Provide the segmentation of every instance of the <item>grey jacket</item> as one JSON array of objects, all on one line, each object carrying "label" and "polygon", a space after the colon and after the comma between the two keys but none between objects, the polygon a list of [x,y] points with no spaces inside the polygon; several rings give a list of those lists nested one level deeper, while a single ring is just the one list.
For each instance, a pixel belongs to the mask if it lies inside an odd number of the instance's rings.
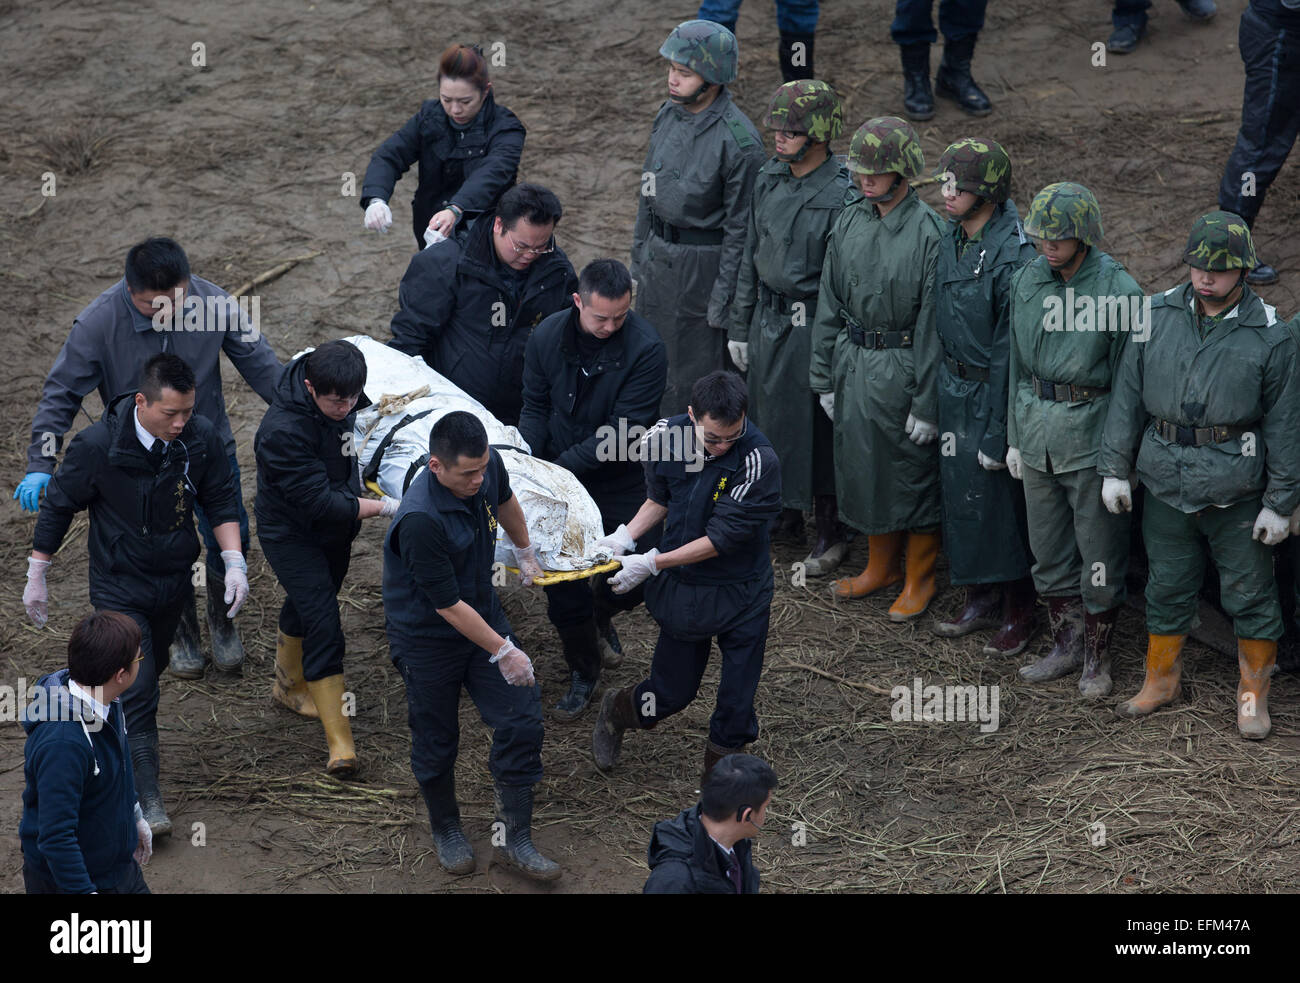
[{"label": "grey jacket", "polygon": [[[188,363],[196,375],[196,414],[206,417],[215,427],[228,455],[235,455],[235,443],[227,415],[222,387],[219,353],[223,350],[245,380],[267,403],[271,403],[281,365],[273,349],[252,324],[238,314],[234,301],[220,286],[191,275],[189,295],[204,303],[201,310],[176,312],[177,330],[155,330],[150,319],[135,309],[123,278],[105,291],[79,314],[47,378],[32,426],[32,437],[28,452],[28,472],[54,473],[55,458],[85,396],[97,389],[105,407],[118,395],[138,389],[139,372],[150,357],[163,351],[176,354]],[[185,313],[189,313],[190,329],[185,329]]]}]

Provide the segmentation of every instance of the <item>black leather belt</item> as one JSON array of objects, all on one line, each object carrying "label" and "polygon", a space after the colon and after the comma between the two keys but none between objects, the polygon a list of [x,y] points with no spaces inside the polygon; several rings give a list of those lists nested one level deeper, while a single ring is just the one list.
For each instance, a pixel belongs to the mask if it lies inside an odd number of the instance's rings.
[{"label": "black leather belt", "polygon": [[694,229],[678,227],[665,222],[652,211],[649,214],[652,233],[667,242],[696,245],[720,245],[723,241],[724,235],[722,229]]},{"label": "black leather belt", "polygon": [[1175,424],[1168,421],[1156,418],[1154,422],[1158,433],[1166,440],[1185,446],[1201,446],[1217,443],[1221,443],[1240,437],[1252,428],[1236,426],[1214,426],[1194,428]]},{"label": "black leather belt", "polygon": [[855,344],[871,350],[898,349],[908,349],[912,347],[912,331],[891,331],[887,332],[867,331],[858,326],[850,325],[850,340]]},{"label": "black leather belt", "polygon": [[784,295],[771,289],[765,282],[758,280],[759,306],[770,309],[782,315],[788,315],[792,313],[792,306],[794,302]]},{"label": "black leather belt", "polygon": [[1059,402],[1071,402],[1086,401],[1098,398],[1103,395],[1109,393],[1109,388],[1080,386],[1067,383],[1042,380],[1035,376],[1031,376],[1033,392],[1038,397],[1045,400]]},{"label": "black leather belt", "polygon": [[988,367],[973,366],[959,361],[945,354],[944,359],[949,371],[958,378],[976,381],[987,381],[989,377],[989,371]]}]

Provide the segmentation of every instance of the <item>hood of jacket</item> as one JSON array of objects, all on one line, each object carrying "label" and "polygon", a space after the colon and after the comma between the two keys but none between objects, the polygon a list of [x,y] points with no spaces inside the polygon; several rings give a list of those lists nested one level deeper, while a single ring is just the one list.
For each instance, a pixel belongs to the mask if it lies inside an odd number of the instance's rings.
[{"label": "hood of jacket", "polygon": [[[320,425],[351,429],[351,414],[341,422],[333,420],[323,414],[305,385],[306,353],[294,359],[285,366],[276,385],[276,398],[287,411],[299,415]],[[352,413],[362,410],[372,404],[363,390]]]},{"label": "hood of jacket", "polygon": [[67,686],[70,670],[66,668],[44,675],[37,682],[30,701],[21,711],[20,720],[25,732],[29,735],[40,725],[50,722],[77,722],[89,725],[98,722],[94,712],[89,704],[73,695]]}]

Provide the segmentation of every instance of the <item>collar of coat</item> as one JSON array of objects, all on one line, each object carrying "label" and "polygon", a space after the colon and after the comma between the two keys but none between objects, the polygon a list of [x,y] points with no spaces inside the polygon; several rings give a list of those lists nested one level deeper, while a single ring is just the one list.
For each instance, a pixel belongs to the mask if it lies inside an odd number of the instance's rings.
[{"label": "collar of coat", "polygon": [[1085,281],[1097,272],[1102,262],[1102,257],[1107,255],[1094,246],[1090,246],[1081,265],[1069,281],[1063,281],[1057,273],[1053,271],[1046,257],[1041,254],[1025,267],[1024,277],[1030,282],[1043,283],[1053,283],[1062,288],[1075,286],[1079,282]]},{"label": "collar of coat", "polygon": [[[621,328],[602,343],[596,360],[590,370],[590,374],[596,375],[622,363],[626,348],[625,338],[629,320],[634,312],[630,311]],[[570,309],[561,338],[561,349],[567,361],[576,364],[580,364],[580,356],[577,344],[577,332],[582,330],[576,303]]]},{"label": "collar of coat", "polygon": [[665,100],[661,107],[660,113],[676,111],[681,118],[698,126],[701,132],[716,123],[721,121],[727,108],[734,104],[728,88],[724,85],[712,103],[699,113],[693,113],[671,100]]},{"label": "collar of coat", "polygon": [[[1022,246],[1029,243],[1019,219],[1018,209],[1012,200],[1008,200],[996,207],[993,214],[975,239],[968,241],[979,244],[980,248],[993,250],[991,255],[986,256],[985,268],[991,267],[1005,256],[1013,261],[1017,260]],[[956,243],[962,242],[962,227],[959,221],[949,221],[948,233]]]},{"label": "collar of coat", "polygon": [[[1230,328],[1241,327],[1258,329],[1278,324],[1275,307],[1265,303],[1250,287],[1248,283],[1243,282],[1242,296],[1234,307],[1222,315],[1219,324]],[[1190,280],[1152,297],[1152,307],[1180,307],[1188,312],[1194,320],[1197,316],[1195,291]]]},{"label": "collar of coat", "polygon": [[[801,178],[795,178],[792,174],[789,162],[783,161],[774,156],[766,161],[760,168],[760,173],[777,177],[789,177],[797,183],[799,188],[804,191],[805,200],[811,200],[833,184],[844,167],[833,155],[828,153],[827,159],[819,166]],[[843,196],[838,194],[833,204],[837,207],[843,204]]]},{"label": "collar of coat", "polygon": [[187,449],[197,442],[192,416],[179,437],[171,440],[156,471],[151,462],[148,453],[141,444],[136,434],[132,414],[136,392],[120,394],[111,401],[102,419],[109,432],[108,462],[113,467],[130,467],[154,473],[161,474],[175,457],[184,458]]},{"label": "collar of coat", "polygon": [[[484,214],[472,222],[467,232],[457,265],[458,271],[486,282],[505,292],[505,286],[497,269],[498,260],[493,243],[493,231],[496,214],[495,210]],[[526,277],[522,283],[519,296],[521,302],[536,281],[548,274],[556,265],[568,261],[557,243],[554,251],[539,257],[528,267]]]},{"label": "collar of coat", "polygon": [[876,207],[866,196],[858,192],[847,207],[857,207],[871,220],[881,222],[885,229],[892,234],[900,230],[911,218],[914,211],[922,205],[915,188],[909,186],[907,193],[902,201],[883,217],[878,214]]}]

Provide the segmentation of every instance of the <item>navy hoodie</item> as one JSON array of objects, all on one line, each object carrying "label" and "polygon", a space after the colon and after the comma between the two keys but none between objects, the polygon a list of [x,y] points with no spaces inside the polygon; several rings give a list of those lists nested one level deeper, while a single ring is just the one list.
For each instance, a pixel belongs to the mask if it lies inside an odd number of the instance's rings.
[{"label": "navy hoodie", "polygon": [[130,871],[138,838],[134,814],[137,800],[130,756],[127,749],[125,721],[120,702],[110,703],[108,725],[98,720],[89,704],[73,696],[68,687],[68,668],[41,677],[32,702],[25,709],[20,720],[26,732],[23,810],[19,831],[25,862],[31,869],[54,881],[61,893],[84,893],[116,887]]}]

